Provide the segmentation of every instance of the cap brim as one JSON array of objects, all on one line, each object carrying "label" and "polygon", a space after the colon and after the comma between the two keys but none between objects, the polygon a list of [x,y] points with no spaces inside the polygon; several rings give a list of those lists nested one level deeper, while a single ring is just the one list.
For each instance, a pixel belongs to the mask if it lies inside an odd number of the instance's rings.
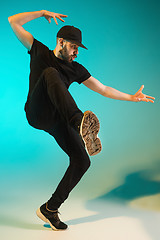
[{"label": "cap brim", "polygon": [[79,46],[87,50],[88,50],[83,44],[79,43],[80,44],[76,44]]},{"label": "cap brim", "polygon": [[[89,50],[82,43],[73,40],[70,40],[68,39],[68,41],[72,42],[72,43],[74,43],[80,47],[84,48],[84,49]],[[67,40],[67,39],[66,39]]]}]

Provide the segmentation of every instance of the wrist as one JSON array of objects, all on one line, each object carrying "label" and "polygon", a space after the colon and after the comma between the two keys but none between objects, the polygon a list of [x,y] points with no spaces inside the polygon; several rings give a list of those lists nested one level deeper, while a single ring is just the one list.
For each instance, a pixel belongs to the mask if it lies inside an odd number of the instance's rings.
[{"label": "wrist", "polygon": [[129,101],[134,101],[134,95],[129,95]]},{"label": "wrist", "polygon": [[39,11],[41,12],[41,17],[45,16],[43,15],[48,11],[44,10]]}]

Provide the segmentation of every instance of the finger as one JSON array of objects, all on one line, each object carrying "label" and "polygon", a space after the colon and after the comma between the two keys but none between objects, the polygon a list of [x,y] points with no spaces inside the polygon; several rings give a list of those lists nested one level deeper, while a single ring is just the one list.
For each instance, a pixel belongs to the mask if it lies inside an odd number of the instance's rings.
[{"label": "finger", "polygon": [[57,20],[55,16],[53,16],[53,18],[56,24],[58,25],[58,24]]},{"label": "finger", "polygon": [[149,99],[150,100],[145,101],[147,102],[151,102],[154,103],[154,101]]},{"label": "finger", "polygon": [[59,16],[64,18],[69,17],[67,15],[59,14]]},{"label": "finger", "polygon": [[57,16],[56,17],[63,22],[65,22],[61,17]]},{"label": "finger", "polygon": [[154,102],[153,100],[152,100],[143,98],[142,101],[149,102],[155,103]]},{"label": "finger", "polygon": [[49,17],[48,20],[49,23],[51,23],[51,17]]},{"label": "finger", "polygon": [[154,97],[146,95],[147,98],[156,99]]},{"label": "finger", "polygon": [[144,85],[142,85],[138,92],[142,92],[142,91],[144,87]]}]

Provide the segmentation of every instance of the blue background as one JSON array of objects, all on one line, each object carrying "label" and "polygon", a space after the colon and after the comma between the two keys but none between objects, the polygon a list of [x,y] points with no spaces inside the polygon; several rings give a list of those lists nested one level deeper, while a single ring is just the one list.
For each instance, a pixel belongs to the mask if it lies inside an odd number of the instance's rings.
[{"label": "blue background", "polygon": [[[159,103],[160,81],[160,49],[159,45],[160,37],[160,17],[159,13],[160,5],[159,0],[130,0],[82,1],[77,3],[73,1],[30,1],[23,3],[17,1],[9,1],[1,3],[1,33],[0,44],[1,48],[0,69],[1,82],[0,93],[0,144],[1,152],[0,159],[1,183],[1,200],[10,201],[27,198],[31,201],[30,197],[31,191],[35,199],[39,195],[39,203],[46,201],[54,190],[64,173],[68,165],[68,158],[58,146],[53,138],[46,133],[35,129],[29,126],[25,117],[24,106],[28,91],[29,79],[29,56],[26,50],[13,33],[8,21],[8,17],[17,13],[31,11],[37,11],[43,9],[68,15],[65,24],[79,27],[83,33],[83,43],[89,50],[80,49],[77,61],[85,66],[93,76],[105,84],[126,93],[135,94],[144,83],[144,93],[156,98],[154,104],[142,102],[138,103],[108,99],[90,90],[83,85],[73,84],[69,89],[82,111],[91,110],[97,114],[101,125],[99,136],[102,140],[103,150],[99,155],[90,158],[93,164],[73,193],[76,196],[88,199],[95,198],[112,191],[125,182],[125,178],[139,171],[147,182],[160,182],[160,107]],[[50,49],[54,49],[56,44],[56,32],[64,25],[60,20],[58,27],[53,20],[50,25],[45,18],[39,18],[25,24],[24,28],[40,41],[47,45]],[[138,197],[154,194],[151,190],[153,185],[144,192],[139,191],[139,185],[143,190],[144,184],[136,176],[133,180],[134,188],[138,188]],[[160,187],[154,193],[159,193]]]}]

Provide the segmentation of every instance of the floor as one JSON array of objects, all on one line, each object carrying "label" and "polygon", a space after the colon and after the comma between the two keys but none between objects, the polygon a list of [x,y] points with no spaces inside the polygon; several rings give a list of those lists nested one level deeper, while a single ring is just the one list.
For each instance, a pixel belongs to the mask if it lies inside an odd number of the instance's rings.
[{"label": "floor", "polygon": [[13,207],[10,203],[7,207],[7,203],[1,205],[0,226],[0,234],[2,240],[26,240],[30,239],[39,240],[48,240],[52,239],[59,240],[83,240],[81,239],[90,240],[90,239],[95,240],[99,239],[104,240],[156,240],[160,240],[160,232],[159,228],[160,218],[160,211],[159,211],[138,207],[133,203],[129,205],[122,203],[100,200],[97,199],[88,201],[71,197],[60,209],[61,214],[59,218],[69,225],[68,231],[53,231],[50,226],[42,221],[36,216],[35,212],[37,204],[36,202],[27,200],[16,204],[13,200]]}]

